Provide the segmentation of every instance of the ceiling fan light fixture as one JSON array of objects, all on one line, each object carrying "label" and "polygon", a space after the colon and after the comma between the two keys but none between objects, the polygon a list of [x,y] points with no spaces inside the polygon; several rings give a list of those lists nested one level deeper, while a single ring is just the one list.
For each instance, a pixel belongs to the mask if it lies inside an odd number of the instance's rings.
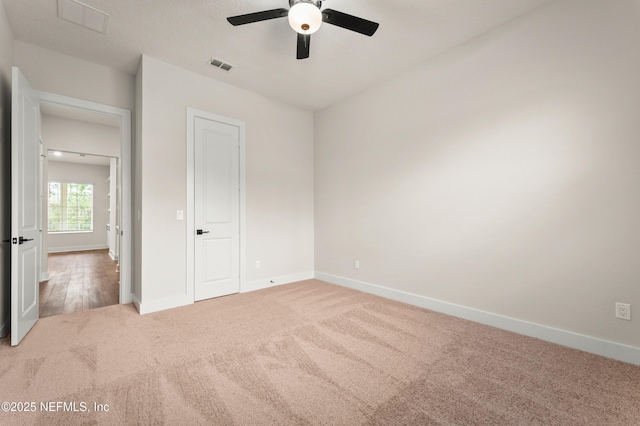
[{"label": "ceiling fan light fixture", "polygon": [[313,3],[304,2],[300,2],[293,5],[289,11],[288,18],[290,26],[297,32],[301,34],[311,34],[315,32],[320,28],[322,21],[322,14],[318,6]]}]

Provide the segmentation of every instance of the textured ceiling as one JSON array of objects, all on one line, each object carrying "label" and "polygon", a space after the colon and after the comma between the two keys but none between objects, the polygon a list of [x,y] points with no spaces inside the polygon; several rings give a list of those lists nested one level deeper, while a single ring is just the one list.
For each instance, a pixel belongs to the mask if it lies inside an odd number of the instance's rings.
[{"label": "textured ceiling", "polygon": [[[379,31],[371,38],[325,23],[311,38],[310,59],[296,60],[296,33],[289,27],[286,17],[233,28],[225,17],[288,6],[288,0],[82,0],[86,4],[110,14],[109,25],[106,36],[57,18],[57,0],[2,0],[6,10],[15,39],[118,69],[131,74],[136,72],[141,53],[221,81],[312,111],[318,110],[353,94],[546,3],[551,0],[324,0],[321,8],[330,8],[380,23]],[[229,73],[206,64],[212,56],[236,66]]]}]

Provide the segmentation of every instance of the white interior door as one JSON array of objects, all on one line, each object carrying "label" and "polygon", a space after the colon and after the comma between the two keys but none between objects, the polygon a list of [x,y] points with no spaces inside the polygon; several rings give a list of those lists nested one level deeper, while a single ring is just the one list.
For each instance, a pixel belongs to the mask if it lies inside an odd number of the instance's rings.
[{"label": "white interior door", "polygon": [[14,67],[12,73],[12,180],[11,247],[11,346],[17,345],[33,326],[39,317],[39,268],[40,256],[39,191],[40,179],[39,172],[40,156],[39,125],[39,96],[31,87],[18,68]]},{"label": "white interior door", "polygon": [[195,198],[194,202],[195,216],[194,222],[196,231],[195,242],[195,280],[194,297],[196,301],[240,292],[240,229],[239,130],[237,126],[203,118],[195,117]]}]

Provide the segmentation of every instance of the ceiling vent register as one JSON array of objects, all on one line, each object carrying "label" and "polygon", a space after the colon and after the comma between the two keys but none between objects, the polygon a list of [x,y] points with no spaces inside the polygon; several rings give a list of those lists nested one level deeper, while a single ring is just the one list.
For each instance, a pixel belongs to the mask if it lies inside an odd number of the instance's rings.
[{"label": "ceiling vent register", "polygon": [[106,34],[109,18],[109,14],[106,13],[80,2],[75,0],[58,0],[58,17],[62,19],[66,20],[103,34]]},{"label": "ceiling vent register", "polygon": [[212,58],[209,62],[210,65],[228,72],[229,71],[233,68],[233,65],[226,63],[215,58]]}]

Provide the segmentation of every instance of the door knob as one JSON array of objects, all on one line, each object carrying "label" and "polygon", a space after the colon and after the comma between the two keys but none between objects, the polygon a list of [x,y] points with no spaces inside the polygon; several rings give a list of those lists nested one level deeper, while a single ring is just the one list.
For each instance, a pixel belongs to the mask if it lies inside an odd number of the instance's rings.
[{"label": "door knob", "polygon": [[199,229],[195,232],[197,232],[197,235],[200,235],[207,234],[211,231],[204,231],[200,229]]},{"label": "door knob", "polygon": [[23,244],[25,242],[29,241],[33,241],[33,239],[26,239],[21,236],[20,238],[19,236],[19,244]]}]

